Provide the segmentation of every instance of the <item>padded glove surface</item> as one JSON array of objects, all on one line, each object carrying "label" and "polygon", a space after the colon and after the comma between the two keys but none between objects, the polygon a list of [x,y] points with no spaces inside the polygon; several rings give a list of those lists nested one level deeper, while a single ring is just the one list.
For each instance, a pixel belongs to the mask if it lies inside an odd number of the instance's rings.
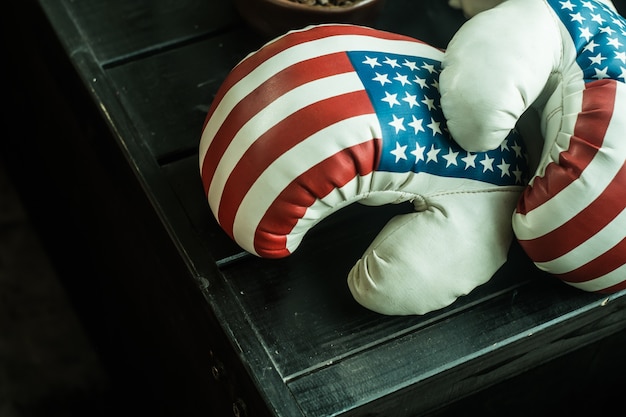
[{"label": "padded glove surface", "polygon": [[270,42],[237,65],[223,83],[208,113],[200,145],[200,169],[209,204],[221,227],[246,250],[261,257],[281,258],[295,251],[308,230],[325,217],[353,202],[375,205],[413,201],[417,212],[404,219],[388,224],[347,277],[355,298],[369,309],[389,314],[419,314],[446,306],[476,286],[487,281],[504,262],[512,236],[510,214],[529,176],[521,137],[514,130],[505,135],[496,149],[480,153],[464,151],[449,135],[439,102],[438,79],[443,51],[406,36],[350,25],[318,25],[289,33]]}]

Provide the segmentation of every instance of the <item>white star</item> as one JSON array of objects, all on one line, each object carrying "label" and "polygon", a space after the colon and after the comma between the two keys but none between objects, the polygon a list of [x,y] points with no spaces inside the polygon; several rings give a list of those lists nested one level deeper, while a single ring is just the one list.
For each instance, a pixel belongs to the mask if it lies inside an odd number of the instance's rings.
[{"label": "white star", "polygon": [[467,169],[468,167],[472,167],[475,168],[475,160],[477,155],[470,152],[468,152],[468,155],[460,159],[466,164],[465,169]]},{"label": "white star", "polygon": [[592,36],[591,31],[590,33],[589,28],[585,27],[583,28],[579,28],[581,31],[580,37],[586,38],[585,39],[588,43],[589,41],[589,40]]},{"label": "white star", "polygon": [[600,14],[593,14],[592,12],[591,17],[592,15],[592,21],[594,21],[601,25],[602,24],[606,21],[605,20]]},{"label": "white star", "polygon": [[396,115],[393,115],[393,121],[388,123],[390,125],[395,128],[395,133],[397,134],[400,130],[404,131],[406,130],[403,123],[404,118],[397,118]]},{"label": "white star", "polygon": [[407,67],[413,71],[417,70],[416,62],[412,61],[405,60],[403,64],[403,65]]},{"label": "white star", "polygon": [[615,17],[613,17],[612,20],[613,24],[614,24],[619,27],[622,28],[624,27],[624,23],[619,19]]},{"label": "white star", "polygon": [[371,68],[373,68],[376,66],[381,66],[380,62],[379,64],[377,58],[371,58],[366,56],[366,60],[361,63],[365,64],[370,65]]},{"label": "white star", "polygon": [[436,72],[434,65],[430,64],[423,63],[425,64],[421,66],[425,69],[431,74],[435,72]]},{"label": "white star", "polygon": [[385,85],[387,83],[391,83],[391,82],[388,78],[388,74],[379,74],[377,71],[376,73],[376,77],[375,77],[371,80],[380,82],[381,86]]},{"label": "white star", "polygon": [[398,64],[396,59],[391,59],[387,57],[384,58],[386,59],[382,62],[384,63],[391,66],[393,68],[401,66]]},{"label": "white star", "polygon": [[423,103],[427,105],[428,109],[428,110],[432,110],[436,109],[436,106],[434,104],[434,99],[430,99],[429,97],[425,96],[425,99],[421,101]]},{"label": "white star", "polygon": [[603,27],[599,29],[600,31],[600,32],[608,34],[608,35],[612,35],[615,31],[611,27],[607,26],[608,27]]},{"label": "white star", "polygon": [[435,79],[431,85],[433,87],[437,90],[439,90],[439,83],[437,79]]},{"label": "white star", "polygon": [[521,158],[522,156],[522,147],[515,142],[513,143],[512,149],[514,150],[516,157]]},{"label": "white star", "polygon": [[418,134],[419,131],[425,132],[425,130],[422,126],[423,119],[416,119],[416,118],[413,114],[412,117],[412,122],[408,123],[408,125],[414,128],[414,134]]},{"label": "white star", "polygon": [[407,158],[405,153],[407,146],[408,145],[403,145],[401,146],[397,141],[396,143],[396,147],[394,150],[390,151],[391,154],[395,156],[395,160],[396,164],[400,159],[406,160]]},{"label": "white star", "polygon": [[574,14],[570,14],[571,20],[572,21],[576,21],[581,24],[582,24],[583,21],[586,20],[580,13],[579,11],[578,13]]},{"label": "white star", "polygon": [[388,103],[391,109],[393,106],[394,105],[400,105],[400,104],[397,99],[397,94],[390,94],[387,92],[385,92],[386,97],[381,99],[381,101],[384,101]]},{"label": "white star", "polygon": [[442,156],[447,161],[446,165],[446,169],[448,166],[453,165],[457,166],[457,160],[456,160],[459,153],[460,152],[453,152],[451,148],[449,148],[449,150],[448,154]]},{"label": "white star", "polygon": [[410,152],[411,154],[415,156],[416,160],[416,162],[421,160],[422,162],[424,159],[424,153],[425,147],[421,147],[416,141],[416,149]]},{"label": "white star", "polygon": [[440,127],[440,122],[436,122],[431,116],[431,123],[427,124],[426,126],[430,128],[433,132],[433,136],[434,136],[438,133],[440,134],[442,133]]},{"label": "white star", "polygon": [[510,169],[510,164],[506,163],[504,159],[502,159],[501,163],[498,165],[496,166],[502,171],[501,176],[501,177],[508,176],[510,176],[509,167]]},{"label": "white star", "polygon": [[609,38],[607,42],[608,45],[612,45],[613,46],[617,49],[618,49],[620,48],[618,47],[623,45],[620,43],[618,38]]},{"label": "white star", "polygon": [[489,157],[486,153],[485,155],[485,159],[481,161],[479,161],[483,166],[483,173],[489,170],[493,172],[493,165],[494,159]]},{"label": "white star", "polygon": [[583,51],[587,51],[594,52],[595,47],[599,46],[599,44],[595,43],[594,40],[590,40],[592,41],[588,43],[583,50]]},{"label": "white star", "polygon": [[419,85],[420,85],[421,88],[427,88],[426,81],[426,79],[420,78],[416,76],[414,80],[412,81],[414,82]]},{"label": "white star", "polygon": [[516,183],[521,183],[522,181],[522,176],[523,172],[520,170],[518,166],[516,166],[516,168],[513,172],[514,175],[516,180]]},{"label": "white star", "polygon": [[625,82],[626,80],[626,68],[622,67],[620,67],[621,69],[621,74],[616,78],[622,78]]},{"label": "white star", "polygon": [[599,52],[596,56],[590,57],[588,58],[590,59],[592,64],[594,64],[601,65],[602,61],[606,59],[606,57],[603,57]]},{"label": "white star", "polygon": [[508,144],[508,140],[506,139],[502,141],[500,145],[500,150],[502,151],[509,150]]},{"label": "white star", "polygon": [[406,84],[410,84],[410,82],[408,80],[406,75],[402,75],[398,73],[396,73],[396,77],[394,77],[394,80],[399,81],[402,85],[403,86]]},{"label": "white star", "polygon": [[563,9],[567,9],[571,11],[575,10],[574,9],[574,5],[568,0],[564,2],[560,2],[562,6],[561,8]]},{"label": "white star", "polygon": [[432,143],[431,148],[427,153],[427,163],[431,161],[437,162],[438,153],[440,152],[440,149],[435,149],[434,144],[433,145]]},{"label": "white star", "polygon": [[595,6],[589,1],[582,1],[583,7],[587,7],[588,9],[592,11],[594,10],[596,6]]},{"label": "white star", "polygon": [[407,90],[405,93],[405,97],[401,99],[408,103],[411,109],[414,106],[418,106],[419,108],[419,104],[416,100],[417,97],[418,96],[409,94]]},{"label": "white star", "polygon": [[609,78],[608,71],[608,67],[603,68],[605,69],[600,70],[596,68],[594,68],[596,74],[592,77],[598,79],[602,79]]},{"label": "white star", "polygon": [[626,64],[626,53],[622,51],[623,52],[615,52],[615,59],[619,59],[623,62],[622,63]]}]

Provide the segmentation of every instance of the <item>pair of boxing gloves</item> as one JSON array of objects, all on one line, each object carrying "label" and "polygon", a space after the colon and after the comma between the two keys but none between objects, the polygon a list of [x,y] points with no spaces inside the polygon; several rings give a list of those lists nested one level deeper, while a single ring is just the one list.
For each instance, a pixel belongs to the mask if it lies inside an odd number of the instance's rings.
[{"label": "pair of boxing gloves", "polygon": [[260,257],[279,258],[293,253],[312,226],[355,201],[366,205],[412,202],[415,211],[391,218],[348,274],[347,281],[353,297],[369,310],[392,315],[422,314],[445,307],[490,279],[505,262],[512,239],[516,239],[537,266],[571,285],[591,292],[614,292],[626,287],[626,22],[608,0],[509,0],[466,21],[444,51],[407,36],[351,25],[315,25],[280,36],[245,58],[232,70],[217,93],[204,123],[199,152],[201,177],[210,208],[222,229],[244,249]]}]

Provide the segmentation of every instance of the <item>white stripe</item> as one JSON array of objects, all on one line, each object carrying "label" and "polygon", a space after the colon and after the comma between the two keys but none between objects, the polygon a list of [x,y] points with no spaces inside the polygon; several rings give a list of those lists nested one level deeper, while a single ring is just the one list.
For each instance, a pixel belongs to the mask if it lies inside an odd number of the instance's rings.
[{"label": "white stripe", "polygon": [[600,291],[622,282],[626,279],[626,263],[618,268],[603,276],[595,279],[583,282],[577,283],[565,282],[570,285],[585,291],[593,292],[596,291]]},{"label": "white stripe", "polygon": [[400,54],[433,59],[441,61],[443,52],[431,46],[415,41],[389,40],[371,36],[355,35],[337,35],[299,44],[278,53],[262,63],[236,84],[226,93],[214,112],[202,135],[199,151],[201,168],[208,148],[219,128],[234,106],[255,89],[282,69],[309,59],[333,53],[359,50]]},{"label": "white stripe", "polygon": [[[291,114],[307,106],[335,95],[340,95],[365,89],[356,73],[350,72],[320,79],[310,82],[290,91],[271,103],[253,117],[238,131],[221,158],[219,162],[209,188],[209,202],[217,208],[223,192],[226,181],[236,165],[247,150],[261,135]],[[322,146],[329,147],[328,143]]]},{"label": "white stripe", "polygon": [[554,274],[562,274],[567,273],[580,267],[600,256],[612,248],[624,239],[626,231],[626,211],[622,211],[618,216],[599,232],[568,253],[551,261],[545,262],[537,262],[536,265],[541,269]]},{"label": "white stripe", "polygon": [[246,250],[255,253],[253,241],[257,226],[277,196],[296,178],[310,168],[345,148],[369,141],[374,137],[380,138],[382,134],[376,115],[369,114],[344,120],[316,133],[283,154],[260,175],[241,202],[234,221],[233,232],[236,241]]},{"label": "white stripe", "polygon": [[602,193],[625,163],[626,155],[626,140],[624,140],[624,133],[626,129],[623,118],[620,117],[626,108],[626,92],[622,85],[618,84],[614,111],[614,115],[609,124],[603,145],[586,169],[582,172],[581,176],[558,194],[545,203],[524,215],[516,214],[513,224],[517,238],[521,240],[529,240],[537,238],[551,232],[565,223],[589,205]]}]

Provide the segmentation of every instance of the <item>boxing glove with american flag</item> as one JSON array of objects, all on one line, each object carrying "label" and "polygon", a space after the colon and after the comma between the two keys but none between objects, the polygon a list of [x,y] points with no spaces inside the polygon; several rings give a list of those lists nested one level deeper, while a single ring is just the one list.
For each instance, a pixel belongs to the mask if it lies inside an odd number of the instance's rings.
[{"label": "boxing glove with american flag", "polygon": [[626,23],[609,0],[507,0],[499,6],[479,14],[464,24],[449,44],[444,58],[441,79],[442,105],[452,135],[467,151],[483,151],[496,148],[523,112],[530,107],[539,115],[544,142],[543,152],[536,172],[514,211],[513,228],[518,241],[538,267],[558,277],[568,284],[586,291],[611,293],[626,288]]},{"label": "boxing glove with american flag", "polygon": [[486,152],[465,152],[450,138],[440,107],[438,79],[443,51],[409,37],[359,26],[327,24],[308,27],[278,37],[244,59],[227,76],[212,103],[203,130],[199,150],[200,171],[210,208],[222,228],[244,249],[259,257],[278,258],[290,255],[313,226],[336,211],[355,202],[374,205],[412,201],[416,211],[395,217],[386,225],[348,274],[348,285],[355,299],[370,310],[393,315],[422,314],[444,307],[489,280],[506,259],[513,237],[510,215],[529,177],[523,142],[514,128],[500,140],[499,146]]}]

